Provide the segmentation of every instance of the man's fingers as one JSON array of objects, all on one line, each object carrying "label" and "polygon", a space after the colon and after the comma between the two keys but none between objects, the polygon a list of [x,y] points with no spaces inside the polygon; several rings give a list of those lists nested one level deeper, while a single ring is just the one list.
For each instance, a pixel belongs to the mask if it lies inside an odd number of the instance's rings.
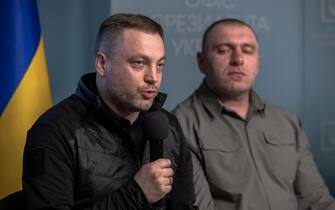
[{"label": "man's fingers", "polygon": [[161,189],[161,191],[165,194],[169,193],[172,189],[172,186],[170,185],[162,185],[160,189]]},{"label": "man's fingers", "polygon": [[174,172],[172,168],[163,168],[165,169],[161,169],[161,175],[164,177],[169,177],[173,176]]},{"label": "man's fingers", "polygon": [[172,185],[173,183],[173,177],[169,176],[170,177],[161,177],[157,180],[159,185],[164,186]]},{"label": "man's fingers", "polygon": [[156,164],[161,168],[170,168],[171,166],[171,161],[168,159],[159,159],[151,163]]},{"label": "man's fingers", "polygon": [[173,169],[171,167],[171,161],[168,159],[159,159],[153,162],[143,165],[133,178],[139,185],[143,191],[146,197],[150,203],[154,202],[158,199],[170,192],[172,189],[173,178],[172,177],[174,173]]},{"label": "man's fingers", "polygon": [[167,182],[166,180],[166,185],[172,185],[173,183],[173,178],[171,176],[166,178]]}]

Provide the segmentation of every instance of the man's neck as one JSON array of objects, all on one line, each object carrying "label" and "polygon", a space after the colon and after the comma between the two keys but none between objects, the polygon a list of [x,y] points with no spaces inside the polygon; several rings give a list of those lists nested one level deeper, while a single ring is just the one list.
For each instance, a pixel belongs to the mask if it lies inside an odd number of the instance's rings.
[{"label": "man's neck", "polygon": [[233,111],[237,114],[243,119],[246,120],[248,114],[249,106],[249,92],[246,93],[238,96],[220,96],[219,99],[222,105],[227,109],[231,111]]},{"label": "man's neck", "polygon": [[116,104],[112,103],[110,103],[102,97],[102,100],[104,100],[105,104],[114,112],[121,117],[121,118],[126,119],[131,123],[129,124],[133,124],[138,117],[139,116],[139,112],[134,112],[128,111],[124,109]]},{"label": "man's neck", "polygon": [[121,117],[128,120],[132,125],[135,122],[139,115],[139,112],[122,112],[121,110],[111,109],[115,112]]}]

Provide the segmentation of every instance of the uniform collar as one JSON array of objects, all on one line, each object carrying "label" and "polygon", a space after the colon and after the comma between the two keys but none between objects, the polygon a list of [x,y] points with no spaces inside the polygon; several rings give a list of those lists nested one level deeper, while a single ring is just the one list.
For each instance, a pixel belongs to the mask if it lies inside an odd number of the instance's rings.
[{"label": "uniform collar", "polygon": [[197,90],[195,94],[199,97],[206,111],[210,116],[211,118],[215,118],[221,116],[222,111],[222,107],[217,98],[217,97],[213,91],[211,91],[205,81],[204,79],[203,81]]},{"label": "uniform collar", "polygon": [[[223,112],[224,113],[231,112],[229,111],[223,107],[215,93],[209,88],[204,79],[203,81],[199,87],[196,91],[197,96],[198,95],[202,102],[208,114],[213,118],[221,116]],[[251,116],[257,112],[261,114],[261,116],[263,116],[265,112],[265,108],[266,104],[264,102],[256,93],[252,88],[250,91],[250,104],[248,116],[250,115]]]},{"label": "uniform collar", "polygon": [[265,109],[266,105],[265,102],[261,99],[253,89],[251,89],[250,94],[250,101],[249,114],[247,115],[252,115],[256,112],[260,113],[262,117],[265,113]]}]

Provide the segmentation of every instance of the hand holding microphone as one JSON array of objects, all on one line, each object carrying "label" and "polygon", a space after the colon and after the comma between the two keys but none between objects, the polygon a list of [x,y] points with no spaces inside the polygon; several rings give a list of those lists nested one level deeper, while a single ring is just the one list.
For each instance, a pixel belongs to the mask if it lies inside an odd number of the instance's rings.
[{"label": "hand holding microphone", "polygon": [[170,167],[172,163],[167,159],[159,159],[149,163],[143,166],[137,173],[134,178],[141,188],[150,204],[154,203],[158,201],[163,198],[166,194],[170,192],[172,188],[171,185],[173,181],[172,179],[173,171]]},{"label": "hand holding microphone", "polygon": [[171,167],[171,161],[168,159],[163,159],[164,154],[163,147],[163,139],[167,138],[169,133],[169,122],[167,117],[161,112],[151,112],[146,115],[143,121],[144,131],[143,131],[145,139],[150,141],[150,158],[151,162],[141,167],[141,169],[135,174],[134,180],[138,183],[145,195],[149,203],[153,203],[164,208],[165,203],[163,198],[166,194],[170,192],[172,188],[173,178],[173,170]]}]

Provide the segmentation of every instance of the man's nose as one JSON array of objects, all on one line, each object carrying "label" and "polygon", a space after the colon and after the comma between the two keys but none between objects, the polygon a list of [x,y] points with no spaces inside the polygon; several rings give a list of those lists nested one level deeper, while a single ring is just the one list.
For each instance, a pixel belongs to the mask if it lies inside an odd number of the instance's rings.
[{"label": "man's nose", "polygon": [[152,84],[153,84],[157,83],[158,79],[158,73],[156,67],[157,66],[151,65],[153,66],[149,66],[146,72],[144,80],[149,83]]},{"label": "man's nose", "polygon": [[244,64],[244,60],[243,53],[242,54],[241,50],[237,49],[235,50],[234,51],[231,56],[231,65],[236,66],[242,65]]}]

